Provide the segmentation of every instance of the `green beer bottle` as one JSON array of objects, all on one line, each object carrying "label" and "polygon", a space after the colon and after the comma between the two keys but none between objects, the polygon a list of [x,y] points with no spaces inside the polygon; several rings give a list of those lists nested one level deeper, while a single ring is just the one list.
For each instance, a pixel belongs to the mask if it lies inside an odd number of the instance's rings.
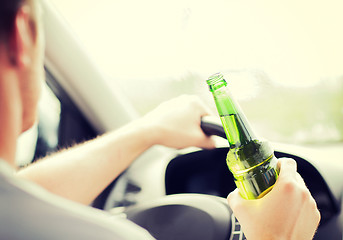
[{"label": "green beer bottle", "polygon": [[243,198],[248,199],[255,199],[263,197],[274,185],[278,176],[277,161],[274,155],[274,151],[270,146],[268,142],[259,140],[252,131],[246,118],[239,106],[233,99],[227,85],[226,81],[220,72],[209,77],[207,81],[209,88],[213,95],[218,112],[230,146],[226,161],[228,166],[234,177],[235,182]]}]

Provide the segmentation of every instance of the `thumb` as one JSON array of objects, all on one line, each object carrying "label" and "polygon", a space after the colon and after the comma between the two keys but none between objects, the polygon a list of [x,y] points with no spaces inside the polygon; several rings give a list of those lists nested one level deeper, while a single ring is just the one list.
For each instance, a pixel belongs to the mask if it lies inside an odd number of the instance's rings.
[{"label": "thumb", "polygon": [[241,207],[243,202],[246,200],[244,199],[243,199],[239,192],[239,189],[237,188],[229,194],[227,198],[227,200],[228,204],[233,211],[235,211]]}]

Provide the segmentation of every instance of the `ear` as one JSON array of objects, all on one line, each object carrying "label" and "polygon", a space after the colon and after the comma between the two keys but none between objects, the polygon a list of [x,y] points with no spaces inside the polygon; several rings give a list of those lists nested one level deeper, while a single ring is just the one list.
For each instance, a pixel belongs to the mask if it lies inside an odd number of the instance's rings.
[{"label": "ear", "polygon": [[9,47],[9,51],[11,62],[16,66],[20,68],[25,68],[29,66],[31,62],[31,50],[34,43],[32,36],[30,20],[30,11],[29,7],[24,5],[18,11],[15,18],[12,34],[10,37]]}]

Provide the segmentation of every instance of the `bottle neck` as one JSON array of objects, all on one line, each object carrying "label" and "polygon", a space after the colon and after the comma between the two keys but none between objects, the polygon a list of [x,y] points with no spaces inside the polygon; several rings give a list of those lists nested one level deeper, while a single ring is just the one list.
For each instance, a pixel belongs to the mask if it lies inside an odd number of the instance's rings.
[{"label": "bottle neck", "polygon": [[217,109],[230,146],[230,148],[237,148],[247,144],[256,138],[244,114],[241,110],[238,104],[234,101],[228,88],[225,80],[221,74],[215,79],[211,79],[211,76],[207,82],[209,86],[211,92],[212,92]]}]

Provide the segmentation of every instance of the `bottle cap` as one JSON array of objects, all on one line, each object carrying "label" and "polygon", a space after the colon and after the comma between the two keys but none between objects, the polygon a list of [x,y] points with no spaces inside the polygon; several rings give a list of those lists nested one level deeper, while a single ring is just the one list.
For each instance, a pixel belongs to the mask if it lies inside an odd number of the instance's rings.
[{"label": "bottle cap", "polygon": [[207,81],[206,81],[209,87],[210,91],[213,91],[223,86],[223,85],[226,86],[227,84],[226,79],[225,81],[224,77],[222,73],[217,73],[210,76]]}]

